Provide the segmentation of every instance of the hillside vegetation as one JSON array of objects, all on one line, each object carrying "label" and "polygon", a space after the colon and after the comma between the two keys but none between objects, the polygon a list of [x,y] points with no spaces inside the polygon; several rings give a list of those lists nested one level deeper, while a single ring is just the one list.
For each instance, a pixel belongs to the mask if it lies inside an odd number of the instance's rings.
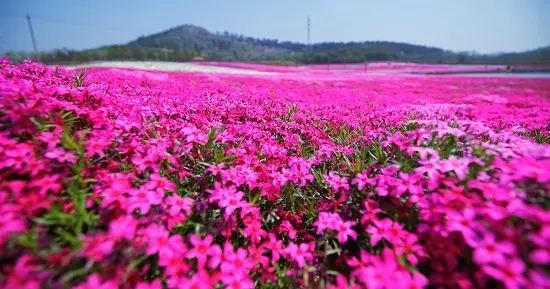
[{"label": "hillside vegetation", "polygon": [[[187,24],[175,27],[152,35],[139,37],[138,39],[122,45],[113,45],[80,51],[64,49],[40,54],[40,61],[47,63],[74,63],[98,60],[141,60],[186,61],[194,60],[257,62],[267,61],[285,63],[319,64],[323,63],[358,63],[368,61],[396,61],[425,63],[506,64],[550,65],[550,46],[529,51],[494,55],[485,55],[462,52],[454,52],[434,47],[386,41],[343,42],[326,42],[315,44],[308,48],[306,44],[293,42],[254,38],[227,32],[219,32],[213,33],[201,27]],[[28,58],[38,58],[28,53],[7,52],[11,60],[18,61]]]}]

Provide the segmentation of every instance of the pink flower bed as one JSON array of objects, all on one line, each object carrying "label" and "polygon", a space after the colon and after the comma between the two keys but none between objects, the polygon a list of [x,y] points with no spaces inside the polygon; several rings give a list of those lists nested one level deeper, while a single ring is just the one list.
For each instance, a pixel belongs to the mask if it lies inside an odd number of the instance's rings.
[{"label": "pink flower bed", "polygon": [[[288,66],[284,66],[231,62],[198,62],[195,64],[202,65],[215,66],[233,68],[249,69],[268,72],[291,73],[311,74],[326,73],[361,73],[365,71],[365,64],[321,64],[310,65]],[[367,72],[401,73],[420,72],[458,72],[463,71],[467,72],[484,71],[495,71],[505,69],[506,65],[454,65],[432,64],[398,63],[394,62],[378,62],[374,63],[368,63]]]},{"label": "pink flower bed", "polygon": [[165,73],[94,69],[86,75],[31,63],[12,65],[5,59],[0,62],[0,279],[3,288],[131,288],[148,289],[171,288],[476,288],[547,288],[549,282],[550,240],[550,153],[548,132],[550,116],[550,85],[546,80],[401,77],[337,80],[316,80],[175,73]]}]

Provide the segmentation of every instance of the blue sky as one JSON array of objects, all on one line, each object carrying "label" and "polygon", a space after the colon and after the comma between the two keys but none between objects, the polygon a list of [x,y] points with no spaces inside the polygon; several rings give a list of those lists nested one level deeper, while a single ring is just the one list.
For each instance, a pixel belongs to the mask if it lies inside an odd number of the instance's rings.
[{"label": "blue sky", "polygon": [[76,49],[90,48],[103,45],[128,42],[139,36],[154,33],[182,24],[196,24],[213,32],[226,30],[248,36],[305,42],[307,38],[306,27],[307,14],[311,16],[311,42],[340,41],[388,40],[435,46],[456,51],[477,51],[483,53],[505,51],[520,51],[550,45],[550,0],[337,0],[134,0],[0,0],[0,51],[13,50],[33,50],[25,15],[30,13],[39,49],[46,50],[64,47]]}]

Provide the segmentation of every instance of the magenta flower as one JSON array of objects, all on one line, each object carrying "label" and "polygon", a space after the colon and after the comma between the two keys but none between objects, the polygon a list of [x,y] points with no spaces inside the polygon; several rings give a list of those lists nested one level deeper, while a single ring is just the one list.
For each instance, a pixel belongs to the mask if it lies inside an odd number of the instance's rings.
[{"label": "magenta flower", "polygon": [[128,199],[128,211],[132,212],[138,209],[141,214],[145,214],[149,213],[150,208],[155,205],[159,205],[163,202],[164,193],[160,193],[156,191],[149,190],[143,187],[138,189],[130,191],[130,196]]},{"label": "magenta flower", "polygon": [[299,245],[297,245],[294,243],[290,243],[284,250],[285,257],[294,260],[297,264],[299,268],[303,268],[308,260],[310,260],[314,257],[310,251],[310,245],[306,243],[303,243]]},{"label": "magenta flower", "polygon": [[301,187],[305,187],[308,181],[313,182],[314,181],[314,177],[311,173],[309,168],[303,165],[299,165],[297,166],[292,166],[290,169],[290,174],[292,175],[296,178],[296,182],[300,184]]},{"label": "magenta flower", "polygon": [[194,203],[194,200],[190,198],[182,198],[181,196],[177,195],[173,195],[168,197],[167,196],[163,203],[167,206],[169,215],[174,217],[178,215],[183,211],[187,216],[192,214],[192,207]]},{"label": "magenta flower", "polygon": [[478,242],[475,232],[480,226],[475,219],[477,215],[475,211],[469,208],[466,208],[460,213],[456,211],[449,211],[447,214],[448,220],[447,225],[449,232],[454,232],[452,231],[460,232],[468,244],[475,248]]},{"label": "magenta flower", "polygon": [[226,276],[248,276],[250,269],[254,268],[257,264],[250,258],[248,258],[248,252],[242,248],[238,248],[234,253],[232,246],[224,246],[223,255],[223,259],[220,268],[222,272],[222,279]]},{"label": "magenta flower", "polygon": [[97,274],[91,274],[86,280],[86,281],[75,287],[73,288],[78,289],[114,289],[119,288],[119,284],[113,280],[106,280],[102,281],[102,278]]},{"label": "magenta flower", "polygon": [[270,233],[269,235],[269,239],[270,240],[265,243],[264,244],[271,254],[272,258],[271,259],[272,262],[277,262],[280,258],[280,256],[283,252],[283,244],[281,240],[277,240],[274,234]]},{"label": "magenta flower", "polygon": [[152,255],[159,252],[159,255],[164,255],[173,256],[179,254],[184,253],[186,248],[183,242],[181,235],[176,234],[171,236],[169,232],[162,226],[154,224],[148,226],[145,232],[144,236],[147,243],[147,247],[145,253],[149,255]]},{"label": "magenta flower", "polygon": [[351,221],[342,221],[344,222],[340,222],[340,223],[336,229],[338,232],[338,236],[337,234],[338,241],[342,244],[346,243],[348,239],[348,237],[350,237],[354,240],[358,239],[357,238],[357,233],[350,228],[355,225],[355,222]]},{"label": "magenta flower", "polygon": [[407,191],[412,195],[417,195],[421,193],[422,193],[422,188],[420,182],[421,178],[420,176],[415,174],[399,173],[399,178],[395,180],[397,183],[395,188],[395,192],[397,195],[401,195]]},{"label": "magenta flower", "polygon": [[451,171],[455,173],[458,179],[463,180],[464,180],[469,170],[468,166],[469,162],[468,160],[464,159],[460,159],[453,155],[451,155],[448,159],[444,160],[440,160],[440,169],[441,171],[446,173]]},{"label": "magenta flower", "polygon": [[138,282],[136,285],[135,289],[161,289],[163,288],[160,280],[159,279],[155,279],[155,280],[149,283],[150,282]]},{"label": "magenta flower", "polygon": [[355,178],[351,181],[351,184],[357,185],[358,190],[362,190],[367,186],[365,185],[369,185],[373,186],[376,185],[376,180],[368,177],[368,172],[361,172],[363,173],[358,173]]},{"label": "magenta flower", "polygon": [[399,256],[404,255],[405,257],[413,266],[417,266],[419,262],[419,257],[425,257],[425,248],[418,243],[418,237],[413,234],[406,234],[406,237],[404,237],[402,242],[395,244],[395,253]]},{"label": "magenta flower", "polygon": [[336,193],[341,192],[346,193],[350,190],[349,184],[347,178],[339,176],[332,171],[327,175],[323,176],[326,183],[331,186],[332,190],[332,192]]},{"label": "magenta flower", "polygon": [[155,191],[160,194],[164,194],[166,190],[171,192],[175,190],[176,189],[176,185],[174,183],[167,179],[159,175],[160,174],[153,173],[152,175],[151,173],[149,180],[144,186],[147,190]]},{"label": "magenta flower", "polygon": [[530,240],[539,247],[530,253],[529,258],[534,263],[542,265],[549,264],[550,262],[550,244],[548,240],[550,240],[550,226],[544,226],[538,233],[533,235]]},{"label": "magenta flower", "polygon": [[228,286],[224,288],[231,289],[251,289],[255,288],[254,283],[251,279],[246,276],[242,275],[235,275],[227,274],[229,275],[224,275],[221,279],[223,283],[227,285]]},{"label": "magenta flower", "polygon": [[484,265],[490,263],[500,266],[505,266],[507,261],[509,257],[513,256],[516,252],[515,246],[510,242],[507,241],[497,242],[494,234],[490,233],[486,233],[479,241],[476,247],[474,248],[473,259],[478,265]]},{"label": "magenta flower", "polygon": [[193,245],[186,254],[187,259],[195,258],[197,259],[199,268],[204,268],[208,260],[208,256],[216,255],[212,253],[212,245],[213,237],[210,235],[206,235],[203,240],[197,235],[191,235],[189,238],[190,243]]},{"label": "magenta flower", "polygon": [[288,233],[288,237],[292,240],[294,240],[296,237],[297,232],[296,231],[292,225],[288,220],[283,220],[280,226],[280,230],[283,232],[287,232]]},{"label": "magenta flower", "polygon": [[377,244],[382,238],[393,244],[399,243],[402,236],[402,228],[400,224],[394,222],[387,218],[380,220],[374,220],[373,225],[369,225],[366,230],[370,235],[370,241],[373,246]]},{"label": "magenta flower", "polygon": [[252,222],[246,226],[247,227],[242,230],[242,234],[246,237],[247,237],[251,240],[253,244],[259,244],[263,238],[267,237],[267,233],[266,231],[262,229],[262,225],[261,222]]},{"label": "magenta flower", "polygon": [[525,264],[519,259],[514,258],[509,260],[504,264],[500,266],[495,267],[491,265],[483,266],[482,269],[486,274],[495,279],[502,282],[506,288],[523,288],[526,282],[526,280],[523,275],[525,268]]},{"label": "magenta flower", "polygon": [[109,224],[109,237],[113,239],[115,242],[123,239],[128,240],[132,240],[135,236],[138,223],[135,218],[130,215],[126,215],[120,217]]},{"label": "magenta flower", "polygon": [[31,181],[29,185],[31,187],[38,188],[38,195],[42,196],[43,198],[49,192],[55,194],[60,193],[63,188],[62,182],[59,177],[60,176],[53,175],[49,176],[43,176],[42,178],[36,179]]}]

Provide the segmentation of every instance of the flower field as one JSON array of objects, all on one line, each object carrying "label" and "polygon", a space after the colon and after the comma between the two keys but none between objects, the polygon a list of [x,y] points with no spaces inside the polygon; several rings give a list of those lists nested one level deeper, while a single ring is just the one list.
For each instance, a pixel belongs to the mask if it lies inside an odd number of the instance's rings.
[{"label": "flower field", "polygon": [[102,289],[119,288],[157,289],[164,288],[331,288],[550,288],[550,135],[550,82],[543,79],[436,77],[393,75],[314,80],[290,74],[279,76],[221,75],[127,71],[95,68],[85,74],[28,62],[14,66],[6,59],[0,60],[0,288],[53,288]]}]

